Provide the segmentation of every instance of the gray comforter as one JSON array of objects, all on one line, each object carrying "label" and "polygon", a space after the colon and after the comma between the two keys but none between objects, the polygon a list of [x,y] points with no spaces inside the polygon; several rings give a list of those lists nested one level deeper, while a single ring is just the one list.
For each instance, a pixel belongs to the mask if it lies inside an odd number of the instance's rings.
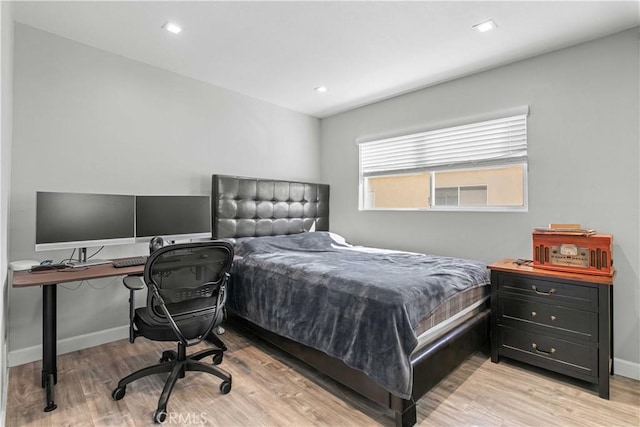
[{"label": "gray comforter", "polygon": [[476,261],[403,252],[376,250],[348,245],[340,236],[324,231],[285,236],[263,237],[238,240],[235,254],[244,258],[235,262],[227,303],[233,312],[266,329],[341,359],[348,365],[364,372],[374,381],[401,398],[410,399],[412,387],[412,369],[409,355],[418,346],[414,328],[443,301],[457,292],[490,283],[486,265]]}]

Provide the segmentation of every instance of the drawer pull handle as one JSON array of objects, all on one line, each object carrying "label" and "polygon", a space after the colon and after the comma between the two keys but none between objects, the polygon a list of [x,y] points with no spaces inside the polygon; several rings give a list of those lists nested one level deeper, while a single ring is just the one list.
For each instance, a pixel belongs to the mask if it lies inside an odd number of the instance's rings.
[{"label": "drawer pull handle", "polygon": [[537,312],[533,311],[531,313],[532,318],[533,317],[537,316]]},{"label": "drawer pull handle", "polygon": [[557,318],[556,316],[552,315],[550,317],[551,321],[555,321]]},{"label": "drawer pull handle", "polygon": [[538,349],[537,345],[536,343],[532,343],[532,346],[534,350],[538,353],[543,354],[548,356],[553,355],[556,351],[556,349],[552,347],[549,352]]},{"label": "drawer pull handle", "polygon": [[535,285],[532,285],[532,289],[535,293],[539,295],[543,295],[547,296],[551,295],[556,292],[555,288],[551,288],[548,292],[539,291]]}]

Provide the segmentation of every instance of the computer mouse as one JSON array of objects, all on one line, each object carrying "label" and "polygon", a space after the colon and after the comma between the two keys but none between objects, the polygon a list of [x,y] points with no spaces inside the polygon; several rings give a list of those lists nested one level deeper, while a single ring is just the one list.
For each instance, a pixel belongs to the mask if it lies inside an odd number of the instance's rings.
[{"label": "computer mouse", "polygon": [[48,265],[53,264],[53,260],[49,259],[48,260],[44,260],[40,262],[40,265]]}]

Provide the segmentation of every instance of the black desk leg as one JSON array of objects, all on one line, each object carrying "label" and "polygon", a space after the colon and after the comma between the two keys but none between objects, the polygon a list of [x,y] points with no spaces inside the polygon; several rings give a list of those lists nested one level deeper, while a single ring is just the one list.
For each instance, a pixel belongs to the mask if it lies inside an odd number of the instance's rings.
[{"label": "black desk leg", "polygon": [[57,292],[57,284],[42,286],[43,290],[43,310],[42,314],[43,328],[42,380],[42,386],[45,390],[46,407],[43,409],[46,413],[54,410],[58,407],[54,402],[54,386],[57,382],[56,349],[57,334],[56,323],[57,316],[56,311],[57,300],[56,296]]}]

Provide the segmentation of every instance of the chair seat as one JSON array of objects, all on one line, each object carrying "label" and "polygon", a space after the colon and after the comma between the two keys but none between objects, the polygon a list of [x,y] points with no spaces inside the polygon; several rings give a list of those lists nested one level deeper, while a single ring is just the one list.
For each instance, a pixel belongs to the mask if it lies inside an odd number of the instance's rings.
[{"label": "chair seat", "polygon": [[[168,322],[159,322],[151,318],[146,307],[142,307],[135,310],[134,323],[140,335],[148,339],[158,341],[177,341],[178,338]],[[175,322],[187,339],[193,339],[205,333],[207,325],[211,322],[212,316],[210,315],[205,317],[201,316],[182,320]]]}]

